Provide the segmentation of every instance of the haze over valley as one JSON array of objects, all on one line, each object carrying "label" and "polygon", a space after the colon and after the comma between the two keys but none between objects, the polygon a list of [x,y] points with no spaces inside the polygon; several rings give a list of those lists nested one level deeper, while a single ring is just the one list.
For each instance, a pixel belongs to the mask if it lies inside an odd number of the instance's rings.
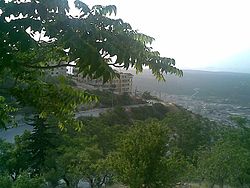
[{"label": "haze over valley", "polygon": [[250,118],[250,74],[239,73],[219,72],[198,71],[190,70],[184,70],[184,76],[180,78],[175,76],[169,75],[166,78],[166,82],[158,81],[154,78],[149,70],[145,70],[142,74],[135,75],[133,82],[133,89],[139,91],[150,91],[152,95],[154,95],[166,101],[175,103],[182,106],[187,109],[200,114],[211,119],[226,123],[228,123],[231,116],[236,115],[244,116]]}]

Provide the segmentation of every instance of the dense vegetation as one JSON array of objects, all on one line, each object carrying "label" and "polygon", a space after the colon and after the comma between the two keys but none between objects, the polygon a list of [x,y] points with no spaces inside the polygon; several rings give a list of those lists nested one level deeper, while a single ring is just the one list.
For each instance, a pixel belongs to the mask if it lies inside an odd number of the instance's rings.
[{"label": "dense vegetation", "polygon": [[[0,158],[0,170],[2,187],[22,187],[22,182],[25,186],[36,187],[55,187],[59,185],[63,187],[76,187],[80,180],[88,182],[91,187],[100,187],[104,185],[123,184],[133,188],[142,187],[174,187],[178,182],[187,183],[191,182],[202,183],[206,182],[211,185],[229,185],[237,187],[249,186],[249,159],[250,155],[249,140],[250,129],[246,127],[246,122],[241,119],[237,119],[240,124],[238,128],[230,128],[215,124],[206,119],[178,107],[156,104],[152,106],[125,109],[119,106],[113,110],[103,114],[97,118],[81,118],[80,120],[84,126],[79,132],[70,127],[66,132],[61,132],[58,128],[49,126],[40,121],[36,122],[36,129],[32,133],[26,132],[21,136],[17,136],[14,144],[1,141],[0,148],[1,153]],[[150,116],[145,116],[149,111],[156,112]],[[137,114],[132,113],[136,108]]]},{"label": "dense vegetation", "polygon": [[124,106],[129,105],[144,104],[147,102],[141,98],[135,97],[130,96],[128,93],[116,94],[110,91],[105,91],[95,90],[91,90],[93,91],[89,91],[89,93],[93,94],[98,97],[98,101],[93,105],[96,107],[107,107]]},{"label": "dense vegetation", "polygon": [[[97,100],[96,95],[74,88],[64,76],[54,76],[50,74],[53,69],[67,67],[74,67],[78,74],[92,78],[102,78],[104,82],[117,76],[112,67],[135,68],[137,72],[141,72],[144,66],[148,66],[157,79],[164,79],[164,74],[168,73],[181,76],[183,72],[176,68],[174,59],[163,57],[157,51],[153,51],[151,45],[153,38],[133,30],[131,26],[120,19],[114,19],[109,16],[116,13],[116,7],[112,5],[108,6],[102,6],[98,5],[91,8],[81,1],[76,0],[75,5],[79,12],[78,16],[71,16],[67,0],[49,0],[45,1],[37,0],[14,0],[0,2],[0,129],[6,129],[19,124],[15,119],[16,115],[21,115],[26,123],[32,126],[33,130],[15,138],[15,143],[10,143],[0,140],[0,188],[76,187],[80,181],[88,182],[91,187],[98,187],[119,183],[134,188],[174,187],[177,183],[188,182],[207,182],[211,184],[228,185],[239,187],[249,186],[249,137],[249,130],[245,121],[238,119],[239,127],[235,128],[226,128],[217,125],[201,117],[176,107],[159,104],[137,108],[127,108],[117,107],[97,118],[75,118],[75,113],[79,106]],[[103,95],[102,103],[107,102],[107,106],[118,101],[123,101],[125,106],[131,102],[126,95],[109,100]],[[144,98],[149,97],[145,93]]]}]

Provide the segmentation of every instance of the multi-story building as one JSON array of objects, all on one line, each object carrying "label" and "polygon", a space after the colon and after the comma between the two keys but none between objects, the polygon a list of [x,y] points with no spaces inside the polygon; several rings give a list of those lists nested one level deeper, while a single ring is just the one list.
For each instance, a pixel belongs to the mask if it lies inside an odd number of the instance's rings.
[{"label": "multi-story building", "polygon": [[52,76],[57,76],[62,75],[66,76],[67,74],[67,69],[64,67],[58,67],[60,68],[55,68],[48,71],[48,73]]},{"label": "multi-story building", "polygon": [[118,94],[127,93],[132,93],[132,83],[133,75],[130,73],[117,72],[119,75],[119,77],[117,77],[108,82],[104,83],[103,84],[103,79],[99,78],[100,79],[92,79],[88,77],[83,78],[81,75],[74,74],[74,71],[72,67],[59,67],[61,68],[56,68],[49,72],[53,76],[63,75],[67,76],[68,75],[72,75],[72,79],[75,80],[78,85],[84,85],[84,88],[91,89],[89,88],[93,89],[106,90],[111,91]]},{"label": "multi-story building", "polygon": [[81,81],[85,83],[86,84],[93,86],[98,89],[101,90],[108,90],[114,92],[118,94],[127,93],[132,93],[132,83],[133,75],[129,73],[125,73],[119,72],[119,77],[115,78],[108,82],[105,83],[104,84],[102,79],[91,79],[87,77],[87,78],[78,79],[78,81]]}]

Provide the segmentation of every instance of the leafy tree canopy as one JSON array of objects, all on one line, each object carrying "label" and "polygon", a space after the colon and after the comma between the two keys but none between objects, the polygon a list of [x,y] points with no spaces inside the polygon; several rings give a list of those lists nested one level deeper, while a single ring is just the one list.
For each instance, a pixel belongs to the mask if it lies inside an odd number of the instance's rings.
[{"label": "leafy tree canopy", "polygon": [[132,188],[141,187],[147,187],[145,188],[154,187],[173,187],[177,182],[181,180],[183,174],[187,167],[187,163],[183,157],[179,152],[174,151],[170,151],[169,144],[169,139],[168,129],[155,120],[149,120],[151,121],[139,122],[132,127],[131,127],[127,134],[122,138],[118,145],[118,150],[110,155],[111,166],[112,166],[119,181]]},{"label": "leafy tree canopy", "polygon": [[205,151],[201,153],[198,165],[198,172],[203,180],[207,181],[213,184],[218,184],[221,188],[225,184],[233,186],[240,187],[249,186],[249,157],[250,153],[246,148],[242,147],[240,143],[236,144],[229,140],[223,140],[218,142],[212,147],[210,151]]},{"label": "leafy tree canopy", "polygon": [[[116,7],[112,5],[106,6],[96,5],[91,8],[81,1],[75,0],[74,4],[80,13],[76,16],[70,15],[70,8],[67,0],[49,0],[45,1],[37,0],[11,0],[9,1],[0,1],[0,38],[1,42],[0,51],[0,95],[6,98],[6,101],[1,100],[0,105],[12,104],[9,108],[13,107],[18,108],[29,107],[33,114],[37,114],[42,118],[47,119],[62,128],[69,124],[74,124],[76,129],[80,129],[82,125],[78,122],[74,122],[74,111],[79,104],[91,101],[97,98],[85,92],[74,89],[66,84],[67,82],[61,78],[56,80],[51,78],[48,74],[48,70],[56,68],[71,66],[74,67],[78,74],[95,78],[101,77],[105,81],[113,78],[116,74],[113,67],[134,68],[140,73],[144,66],[148,66],[152,71],[156,78],[164,80],[164,73],[175,74],[181,76],[183,72],[175,67],[175,60],[170,58],[161,57],[159,52],[153,50],[151,44],[154,39],[135,30],[127,23],[120,19],[114,19],[109,16],[116,13]],[[5,109],[4,113],[0,115],[0,122],[5,122],[8,120],[8,116],[10,109]],[[1,123],[1,127],[5,126]]]},{"label": "leafy tree canopy", "polygon": [[[163,124],[169,128],[172,135],[172,144],[177,146],[186,157],[190,157],[192,159],[195,155],[195,154],[199,149],[201,147],[209,146],[215,138],[214,132],[221,127],[216,128],[216,124],[198,115],[196,115],[184,110],[179,111],[181,112],[172,112],[166,115],[166,117],[162,122]],[[195,161],[193,161],[194,163],[195,165]]]},{"label": "leafy tree canopy", "polygon": [[[82,1],[76,0],[75,5],[79,10],[79,15],[75,17],[69,14],[70,9],[67,0],[32,1],[22,0],[14,0],[6,2],[1,0],[0,7],[2,13],[0,17],[0,37],[2,41],[1,50],[1,70],[7,67],[19,72],[26,71],[34,68],[51,68],[63,66],[71,66],[70,62],[74,61],[80,72],[91,77],[99,77],[103,76],[104,80],[108,80],[114,72],[111,68],[110,65],[126,68],[133,67],[142,72],[143,65],[149,66],[157,78],[163,79],[163,73],[173,73],[182,76],[182,72],[176,68],[174,59],[161,57],[158,51],[153,51],[150,45],[154,39],[153,38],[133,30],[131,26],[120,19],[112,19],[108,16],[116,13],[116,7],[112,5],[108,6],[97,5],[90,8]],[[117,56],[115,61],[110,61],[113,56]]]}]

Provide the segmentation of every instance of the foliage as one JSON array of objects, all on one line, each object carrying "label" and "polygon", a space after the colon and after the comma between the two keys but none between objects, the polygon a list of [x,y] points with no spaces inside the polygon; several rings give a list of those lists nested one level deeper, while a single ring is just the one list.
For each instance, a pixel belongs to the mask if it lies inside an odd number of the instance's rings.
[{"label": "foliage", "polygon": [[60,145],[63,140],[62,139],[59,131],[56,126],[52,127],[45,119],[40,118],[37,116],[32,119],[32,123],[29,123],[33,126],[33,130],[29,137],[27,139],[28,143],[27,147],[22,151],[26,150],[28,151],[30,155],[29,168],[33,168],[32,175],[38,175],[42,173],[42,171],[47,170],[45,166],[45,162],[47,157],[52,157],[54,156],[50,156],[50,150],[54,150]]},{"label": "foliage", "polygon": [[13,119],[10,114],[11,113],[15,111],[16,109],[12,107],[8,104],[6,102],[4,97],[0,95],[0,129],[4,128],[8,128],[6,126],[7,123],[13,123]]},{"label": "foliage", "polygon": [[13,188],[41,188],[41,185],[44,183],[42,177],[36,177],[30,178],[29,174],[25,173],[22,173],[13,184]]},{"label": "foliage", "polygon": [[[20,110],[27,109],[27,116],[33,120],[27,121],[35,128],[33,133],[26,132],[21,136],[16,137],[14,145],[7,148],[8,144],[1,143],[1,163],[6,162],[1,168],[1,173],[7,173],[14,181],[12,187],[19,188],[39,187],[43,182],[43,175],[46,180],[50,180],[51,185],[56,185],[59,179],[64,179],[67,184],[74,185],[82,178],[87,178],[92,186],[98,186],[108,181],[109,172],[106,161],[106,155],[116,149],[113,138],[120,133],[112,122],[103,125],[101,121],[91,122],[93,129],[84,130],[83,122],[76,120],[74,113],[79,105],[93,101],[97,98],[85,91],[78,90],[69,85],[69,81],[62,76],[52,78],[50,71],[57,68],[74,67],[75,73],[92,78],[103,78],[104,82],[117,76],[112,67],[121,67],[127,69],[131,67],[141,72],[144,66],[148,66],[157,79],[164,79],[164,74],[168,73],[182,76],[182,71],[176,68],[174,59],[163,57],[157,51],[153,51],[151,45],[153,38],[133,30],[131,26],[120,19],[113,19],[108,16],[116,13],[116,6],[94,6],[90,8],[83,2],[76,0],[75,5],[79,11],[79,16],[71,16],[67,0],[33,1],[23,1],[13,0],[11,1],[0,1],[0,38],[1,42],[0,51],[0,87],[1,91],[0,106],[0,128],[5,127],[15,106]],[[147,153],[142,154],[149,162],[143,170],[154,170],[145,180],[147,184],[159,185],[158,180],[164,181],[159,175],[163,165],[168,164],[164,159],[166,153],[165,130],[152,125],[143,132],[145,137],[149,136],[148,142],[152,144]],[[62,140],[57,137],[57,130],[54,126],[70,132],[63,134]],[[124,123],[128,121],[127,115],[123,116],[120,108],[116,114],[115,119],[123,117]],[[146,147],[142,142],[135,146],[142,152]],[[71,129],[83,131],[83,134],[75,135]],[[122,101],[126,101],[128,96],[123,96]],[[131,135],[138,133],[131,131]],[[157,155],[154,151],[159,152],[160,156]],[[55,177],[49,178],[52,173]],[[3,180],[8,184],[8,179]],[[93,130],[98,130],[95,134]],[[156,161],[151,159],[155,157]]]},{"label": "foliage", "polygon": [[[180,112],[172,112],[167,114],[167,115],[162,122],[163,124],[169,128],[171,134],[173,139],[171,144],[175,145],[186,157],[193,158],[196,152],[197,151],[202,147],[211,145],[211,144],[215,138],[215,134],[214,133],[216,129],[216,126],[210,121],[198,115],[193,114],[190,112],[183,110],[178,111]],[[193,161],[194,163],[195,165],[195,161]],[[219,130],[219,125],[218,128]]]},{"label": "foliage", "polygon": [[12,182],[11,178],[6,175],[0,175],[0,187],[5,188],[12,188]]},{"label": "foliage", "polygon": [[[120,137],[121,136],[127,131],[129,125],[118,123],[111,124],[110,122],[106,122],[104,117],[100,117],[100,118],[85,122],[83,123],[86,125],[85,130],[80,133],[80,135],[85,137],[89,139],[91,143],[95,143],[105,156],[109,154],[110,152],[115,150]],[[116,122],[121,118],[118,116],[113,117],[111,113],[110,116],[112,117],[117,119],[112,120]]]},{"label": "foliage", "polygon": [[[84,179],[84,180],[89,182],[92,187],[100,186],[106,182],[106,178],[108,174],[107,170],[103,168],[104,166],[103,160],[105,159],[105,154],[112,146],[107,145],[108,141],[99,137],[107,138],[107,134],[102,136],[99,132],[93,134],[92,130],[86,132],[84,131],[78,134],[74,134],[74,138],[70,138],[72,133],[64,135],[64,142],[58,148],[59,153],[54,160],[54,164],[50,165],[50,169],[49,173],[47,173],[46,178],[47,181],[55,181],[47,175],[51,174],[55,177],[57,177],[56,181],[62,179],[66,182],[67,186],[76,186],[80,179]],[[102,129],[98,128],[93,124],[94,128],[90,127],[90,128],[95,129],[102,130]],[[102,146],[97,145],[101,141],[103,141]],[[103,134],[105,131],[103,130]],[[105,146],[106,148],[102,147]]]},{"label": "foliage", "polygon": [[[8,86],[1,89],[20,109],[27,107],[32,108],[32,113],[46,119],[53,119],[55,124],[64,129],[69,124],[74,125],[77,130],[83,125],[74,120],[74,112],[78,105],[95,100],[96,98],[86,92],[80,91],[68,85],[68,82],[58,78],[57,81],[49,76],[52,69],[70,67],[75,67],[76,73],[93,78],[103,78],[104,82],[117,76],[115,72],[112,68],[118,66],[127,69],[131,67],[135,68],[138,72],[142,71],[143,66],[148,66],[158,79],[164,79],[164,74],[169,73],[181,76],[183,72],[176,68],[174,59],[164,57],[160,57],[159,52],[153,51],[150,45],[153,40],[153,38],[137,32],[129,24],[124,22],[120,19],[111,19],[109,14],[116,14],[116,7],[112,5],[108,6],[94,6],[90,8],[83,2],[76,0],[74,5],[79,11],[78,16],[73,16],[69,13],[70,9],[67,0],[60,1],[56,0],[46,1],[1,1],[0,6],[1,13],[0,18],[0,37],[1,41],[0,76],[1,86]],[[6,123],[6,113],[10,110],[4,110],[0,117],[2,122],[1,124]],[[111,57],[116,57],[116,61],[111,61]],[[1,101],[1,105],[7,107],[6,104]]]},{"label": "foliage", "polygon": [[210,151],[204,151],[200,157],[199,166],[199,172],[203,179],[214,184],[219,184],[222,188],[224,184],[240,187],[247,185],[245,184],[249,185],[249,164],[250,152],[246,149],[239,145],[229,141],[220,141],[213,146]]},{"label": "foliage", "polygon": [[63,152],[64,154],[57,159],[57,162],[60,168],[64,173],[62,177],[66,181],[67,185],[74,186],[78,183],[80,179],[84,179],[90,183],[91,187],[96,187],[100,186],[104,183],[106,183],[105,178],[107,176],[106,171],[102,171],[102,163],[103,155],[99,148],[97,146],[93,145],[93,146],[70,148],[69,147],[65,148]]},{"label": "foliage", "polygon": [[51,132],[46,125],[42,125],[36,122],[37,123],[35,127],[34,132],[31,133],[26,130],[23,135],[15,137],[15,144],[11,144],[1,140],[0,147],[1,154],[0,157],[0,163],[1,167],[0,170],[0,174],[6,173],[16,181],[18,177],[23,171],[27,171],[32,176],[42,175],[43,170],[47,168],[44,164],[47,157],[54,157],[49,155],[49,151],[55,149],[58,144],[61,140],[57,135],[59,133],[55,131]]},{"label": "foliage", "polygon": [[239,127],[244,128],[245,127],[247,123],[249,123],[247,118],[246,117],[236,116],[231,116],[231,120],[235,122]]},{"label": "foliage", "polygon": [[[110,162],[118,178],[118,181],[120,181],[126,185],[128,185],[132,188],[145,187],[165,187],[173,185],[178,180],[176,179],[168,178],[182,173],[178,170],[184,167],[184,163],[180,158],[179,162],[177,158],[175,158],[173,153],[169,153],[168,146],[168,130],[164,127],[160,125],[158,121],[147,121],[149,122],[138,123],[130,129],[126,135],[122,137],[118,147],[117,151],[110,156]],[[175,169],[177,173],[173,172],[172,169]]]},{"label": "foliage", "polygon": [[141,104],[145,103],[142,99],[138,99],[133,97],[126,93],[124,93],[120,95],[115,94],[107,91],[103,91],[95,90],[94,91],[90,91],[90,92],[98,97],[98,102],[100,107],[112,107],[112,103],[114,107],[115,106],[121,106],[130,105]]},{"label": "foliage", "polygon": [[18,176],[16,180],[16,181],[11,180],[11,178],[7,175],[6,174],[0,175],[0,187],[3,188],[41,188],[44,183],[42,177],[30,177],[27,172],[24,172]]},{"label": "foliage", "polygon": [[30,166],[30,162],[32,158],[29,150],[28,149],[30,142],[29,138],[31,133],[27,131],[25,131],[23,135],[15,137],[15,145],[11,153],[11,155],[8,161],[7,160],[8,167],[8,171],[9,175],[14,179],[12,180],[16,180],[20,174],[24,171],[28,170]]},{"label": "foliage", "polygon": [[29,142],[28,137],[29,139],[30,134],[29,132],[25,132],[21,137],[17,136],[15,140],[15,144],[12,144],[2,140],[0,140],[0,175],[7,175],[13,179],[11,180],[16,180],[17,178],[21,173],[29,168],[29,164],[31,157],[28,150],[27,149]]},{"label": "foliage", "polygon": [[[77,133],[73,127],[68,127],[67,132],[60,132],[57,126],[51,126],[52,122],[36,116],[29,120],[35,129],[31,134],[27,132],[23,135],[16,137],[16,144],[10,144],[2,141],[0,145],[0,166],[2,176],[12,177],[11,182],[16,181],[25,171],[29,173],[31,178],[41,176],[51,187],[56,187],[62,178],[68,186],[75,186],[82,178],[90,183],[93,188],[116,181],[132,187],[171,187],[178,182],[205,181],[212,183],[221,184],[221,178],[224,184],[228,184],[236,187],[249,185],[249,155],[250,131],[246,124],[236,128],[225,129],[224,127],[215,127],[213,123],[201,117],[180,109],[174,113],[169,108],[159,104],[155,104],[149,108],[154,109],[156,113],[151,112],[147,116],[158,118],[158,113],[162,114],[160,120],[149,120],[141,122],[136,122],[136,115],[132,116],[134,109],[127,110],[117,107],[112,111],[104,114],[98,118],[79,118],[83,126]],[[138,107],[138,113],[146,114],[144,107]],[[165,109],[167,113],[163,113]]]},{"label": "foliage", "polygon": [[63,129],[68,125],[73,125],[77,130],[81,125],[74,119],[74,112],[79,104],[83,104],[88,101],[92,101],[96,99],[96,97],[87,93],[70,87],[65,84],[63,78],[58,82],[53,84],[53,80],[51,81],[42,80],[36,81],[26,81],[24,85],[18,86],[12,89],[14,95],[18,100],[21,105],[25,106],[27,105],[31,107],[34,114],[39,116],[41,118],[47,119],[54,124]]},{"label": "foliage", "polygon": [[142,97],[143,99],[150,100],[160,100],[158,99],[157,98],[157,97],[151,95],[150,92],[146,91],[144,93],[143,91]]},{"label": "foliage", "polygon": [[250,142],[249,138],[250,134],[250,130],[247,124],[248,123],[245,118],[239,117],[233,117],[233,119],[238,124],[238,128],[227,128],[222,131],[221,138],[209,149],[202,151],[199,157],[198,168],[198,174],[200,174],[200,178],[213,184],[218,183],[222,188],[224,184],[226,184],[237,187],[248,187],[250,184],[250,175],[249,170],[250,160],[250,148],[249,146]]},{"label": "foliage", "polygon": [[164,119],[164,118],[169,111],[170,109],[162,104],[158,103],[156,103],[151,106],[146,104],[145,104],[141,106],[133,107],[134,106],[130,107],[129,106],[125,108],[118,106],[117,106],[113,109],[108,111],[108,112],[101,114],[100,118],[101,118],[104,123],[110,125],[129,125],[133,124],[134,121],[141,120],[143,121],[151,118],[155,118],[160,120]]},{"label": "foliage", "polygon": [[[54,0],[49,2],[39,1],[24,2],[16,3],[12,1],[8,3],[2,2],[0,6],[2,13],[0,17],[1,31],[1,38],[4,44],[1,48],[2,54],[2,61],[4,65],[10,67],[17,66],[24,69],[28,68],[47,67],[49,62],[57,63],[49,66],[54,67],[61,66],[62,60],[67,62],[76,61],[80,72],[91,77],[98,77],[103,76],[104,80],[107,80],[111,73],[114,74],[109,66],[111,59],[106,57],[118,56],[116,60],[112,65],[122,65],[125,69],[130,66],[134,67],[140,72],[143,65],[147,65],[158,78],[162,78],[164,72],[174,73],[180,75],[183,73],[175,68],[175,63],[173,59],[160,57],[159,52],[155,51],[149,46],[154,39],[153,38],[137,32],[128,23],[124,23],[121,19],[111,19],[108,15],[116,13],[116,6],[102,6],[98,5],[90,8],[83,2],[76,0],[75,5],[80,11],[79,15],[75,17],[66,13],[70,11],[67,0],[59,2]],[[9,22],[4,19],[9,18],[12,14],[17,17],[21,14],[25,15],[18,19],[9,19]],[[30,27],[30,32],[24,31]],[[47,40],[42,36],[49,36]],[[70,49],[66,53],[64,49]],[[41,37],[36,40],[32,38]],[[13,62],[8,64],[12,60]]]},{"label": "foliage", "polygon": [[102,118],[98,119],[94,118],[81,119],[84,125],[83,130],[76,132],[72,129],[68,129],[63,135],[59,145],[56,149],[48,151],[46,158],[44,162],[44,169],[43,171],[45,179],[53,186],[57,185],[59,180],[62,179],[65,181],[68,186],[75,186],[81,178],[89,182],[92,187],[97,187],[110,182],[111,180],[111,175],[108,166],[107,168],[106,157],[110,152],[115,150],[117,137],[122,134],[126,127],[106,124],[102,120]]},{"label": "foliage", "polygon": [[[52,126],[48,124],[49,122],[37,116],[33,118],[29,119],[29,124],[33,125],[34,129],[31,133],[26,131],[24,135],[16,137],[15,141],[15,145],[4,143],[3,147],[3,153],[7,153],[3,157],[2,163],[7,165],[2,172],[7,171],[8,175],[12,176],[15,181],[22,172],[24,170],[28,170],[31,175],[43,175],[46,180],[53,186],[57,186],[59,179],[64,179],[68,181],[70,185],[75,185],[83,176],[90,182],[94,182],[95,185],[109,182],[112,180],[110,171],[105,158],[111,152],[116,150],[116,145],[120,136],[125,133],[128,127],[121,125],[122,121],[121,120],[123,116],[124,118],[124,123],[128,124],[129,118],[123,108],[115,108],[113,112],[108,113],[100,118],[92,118],[80,120],[84,126],[80,132],[75,132],[73,128],[69,128],[66,133],[60,132],[61,136],[58,135],[58,130],[56,126]],[[80,166],[76,165],[82,161],[83,165]]]},{"label": "foliage", "polygon": [[125,108],[118,106],[112,110],[112,109],[105,113],[101,114],[101,117],[100,117],[105,124],[110,125],[128,125],[132,123],[128,113],[126,112]]},{"label": "foliage", "polygon": [[6,173],[8,169],[8,165],[7,161],[10,160],[12,151],[14,146],[13,145],[13,144],[8,143],[0,139],[0,174]]},{"label": "foliage", "polygon": [[164,119],[164,118],[169,111],[169,108],[160,103],[156,103],[151,106],[147,106],[147,105],[144,106],[131,108],[131,110],[130,115],[132,119],[137,120],[145,120],[151,118],[156,118],[160,120]]}]

